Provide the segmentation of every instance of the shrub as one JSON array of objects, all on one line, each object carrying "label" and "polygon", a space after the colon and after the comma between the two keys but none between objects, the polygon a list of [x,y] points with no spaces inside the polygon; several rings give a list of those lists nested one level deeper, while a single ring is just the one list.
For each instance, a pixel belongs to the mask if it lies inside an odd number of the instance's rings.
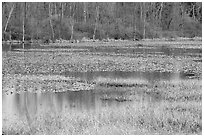
[{"label": "shrub", "polygon": [[193,20],[189,21],[187,23],[187,20],[184,24],[183,33],[185,37],[187,37],[191,38],[197,36],[202,36],[202,24],[199,23]]}]

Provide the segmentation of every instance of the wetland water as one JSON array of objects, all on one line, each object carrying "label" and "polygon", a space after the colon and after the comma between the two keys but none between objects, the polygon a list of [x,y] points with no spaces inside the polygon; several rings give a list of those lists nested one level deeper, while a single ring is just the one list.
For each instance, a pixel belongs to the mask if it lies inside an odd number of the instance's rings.
[{"label": "wetland water", "polygon": [[[126,54],[152,54],[157,55],[157,54],[161,55],[174,56],[191,56],[189,55],[197,56],[201,57],[202,51],[202,49],[196,48],[171,48],[167,46],[160,46],[156,47],[146,46],[139,46],[121,47],[111,47],[103,46],[99,47],[87,46],[64,46],[60,47],[54,46],[40,46],[36,44],[28,44],[24,45],[24,47],[25,51],[26,52],[46,52],[54,51],[51,49],[56,49],[56,51],[58,50],[61,52],[69,52],[71,48],[73,51],[70,52],[88,52],[86,51],[93,53],[107,53]],[[3,51],[14,51],[12,52],[19,51],[24,51],[23,49],[23,45],[21,44],[12,45],[4,44],[2,48]]]},{"label": "wetland water", "polygon": [[[3,116],[12,115],[10,116],[24,117],[27,110],[31,116],[35,116],[45,111],[48,112],[61,113],[65,110],[76,111],[93,111],[100,114],[100,110],[107,107],[118,107],[122,105],[131,104],[138,105],[145,104],[150,107],[159,105],[160,100],[151,95],[139,92],[135,92],[135,97],[134,101],[121,101],[112,98],[125,98],[127,94],[131,92],[126,89],[119,89],[112,87],[107,90],[99,89],[95,88],[91,90],[83,90],[75,92],[67,90],[66,92],[49,92],[41,93],[43,86],[39,83],[37,84],[33,83],[35,88],[32,88],[24,86],[24,90],[29,92],[23,93],[17,93],[23,88],[20,88],[21,84],[16,81],[12,82],[9,90],[13,92],[10,94],[3,94],[2,96]],[[79,72],[73,72],[67,71],[63,73],[64,77],[74,77],[82,80],[87,82],[91,82],[99,78],[124,79],[128,80],[129,79],[143,80],[152,85],[157,82],[162,81],[171,81],[187,79],[190,78],[181,73],[157,72],[142,72],[138,71],[134,72],[108,71]],[[169,48],[161,46],[163,47],[150,48],[144,47],[124,47],[120,48],[110,47],[102,47],[98,48],[88,47],[64,47],[60,49],[86,49],[87,50],[82,50],[70,51],[73,52],[87,52],[95,53],[100,52],[122,54],[154,54],[152,55],[160,54],[170,56],[186,56],[190,55],[201,56],[202,50],[200,49],[191,49]],[[26,52],[47,52],[54,47],[41,47],[34,45],[28,45],[30,46],[25,46]],[[17,52],[22,51],[22,45],[17,45],[13,46],[3,45],[3,52]],[[37,89],[40,92],[32,92]],[[47,87],[46,91],[50,91]],[[113,97],[108,99],[105,97]],[[68,52],[65,50],[63,50],[63,52]],[[44,51],[40,49],[45,49]]]}]

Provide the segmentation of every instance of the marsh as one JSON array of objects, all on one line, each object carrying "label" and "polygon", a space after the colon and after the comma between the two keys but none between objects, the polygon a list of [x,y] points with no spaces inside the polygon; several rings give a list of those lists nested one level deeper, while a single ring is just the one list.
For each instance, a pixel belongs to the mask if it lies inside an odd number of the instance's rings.
[{"label": "marsh", "polygon": [[193,48],[186,46],[186,48],[175,48],[174,44],[170,42],[161,46],[153,46],[145,44],[139,47],[131,42],[121,42],[121,44],[105,43],[101,47],[101,43],[87,44],[69,44],[56,47],[56,45],[52,46],[26,45],[24,49],[22,45],[11,45],[9,49],[7,44],[3,46],[2,78],[3,88],[2,96],[3,124],[2,130],[4,134],[201,134],[202,132],[202,79],[201,75],[202,55],[202,49],[198,46]]}]

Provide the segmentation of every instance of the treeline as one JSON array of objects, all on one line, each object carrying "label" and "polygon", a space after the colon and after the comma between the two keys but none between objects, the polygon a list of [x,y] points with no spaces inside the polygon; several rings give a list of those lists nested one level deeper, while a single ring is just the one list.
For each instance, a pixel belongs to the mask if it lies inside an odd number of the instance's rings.
[{"label": "treeline", "polygon": [[112,2],[108,3],[102,2],[101,3],[95,2],[79,2],[77,3],[71,2],[5,2],[2,5],[2,35],[3,40],[13,39],[11,40],[33,39],[31,40],[49,39],[53,40],[60,39],[70,40],[77,39],[81,39],[84,37],[92,39],[105,39],[109,38],[116,39],[131,39],[133,40],[146,38],[179,37],[193,37],[202,35],[202,2],[142,2]]}]

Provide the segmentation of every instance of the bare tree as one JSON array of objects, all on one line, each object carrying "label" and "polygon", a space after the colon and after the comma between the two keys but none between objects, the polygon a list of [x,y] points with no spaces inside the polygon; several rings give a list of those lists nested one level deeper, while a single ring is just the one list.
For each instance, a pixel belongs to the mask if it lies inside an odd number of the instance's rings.
[{"label": "bare tree", "polygon": [[99,7],[100,6],[96,5],[96,12],[95,25],[93,37],[93,40],[95,40],[96,30],[98,25],[99,11]]},{"label": "bare tree", "polygon": [[70,18],[71,31],[71,36],[70,40],[73,40],[74,28],[74,26],[75,22],[73,18]]},{"label": "bare tree", "polygon": [[55,15],[57,15],[57,3],[54,3],[54,5]]},{"label": "bare tree", "polygon": [[140,14],[141,22],[143,18],[143,39],[145,39],[145,37],[146,29],[145,31],[146,25],[146,14],[145,7],[146,9],[145,5],[145,2],[141,2],[143,3],[140,3]]},{"label": "bare tree", "polygon": [[134,9],[133,20],[134,34],[133,39],[136,40],[136,33],[137,29],[136,24],[136,3],[134,3]]},{"label": "bare tree", "polygon": [[61,17],[63,20],[64,14],[64,3],[61,3]]},{"label": "bare tree", "polygon": [[22,41],[24,44],[25,36],[25,27],[26,13],[26,3],[25,1],[23,8],[23,37]]},{"label": "bare tree", "polygon": [[159,19],[161,25],[162,13],[163,7],[163,3],[162,1],[160,6]]},{"label": "bare tree", "polygon": [[10,10],[8,18],[4,29],[4,34],[6,32],[8,24],[10,19],[15,6],[15,4],[13,4],[11,10]]},{"label": "bare tree", "polygon": [[143,16],[142,18],[143,12],[142,3],[140,3],[140,18],[141,22],[142,20]]},{"label": "bare tree", "polygon": [[196,19],[195,14],[195,5],[193,4],[192,8],[193,16],[194,21]]},{"label": "bare tree", "polygon": [[49,21],[52,33],[52,40],[54,40],[54,31],[52,23],[52,14],[51,3],[49,3]]},{"label": "bare tree", "polygon": [[60,40],[62,33],[61,35],[62,26],[62,22],[64,14],[64,3],[60,2],[61,11],[60,14],[60,22],[59,26],[60,24],[59,29],[59,38]]},{"label": "bare tree", "polygon": [[75,13],[74,8],[75,8],[75,4],[74,2],[72,6],[72,2],[70,5],[70,16],[69,20],[71,27],[71,36],[70,40],[72,41],[73,40],[74,28],[75,22],[74,17]]},{"label": "bare tree", "polygon": [[86,23],[87,18],[86,20],[87,17],[86,16],[86,11],[87,5],[86,7],[86,2],[84,2],[84,12],[83,10],[84,18],[84,22]]}]

